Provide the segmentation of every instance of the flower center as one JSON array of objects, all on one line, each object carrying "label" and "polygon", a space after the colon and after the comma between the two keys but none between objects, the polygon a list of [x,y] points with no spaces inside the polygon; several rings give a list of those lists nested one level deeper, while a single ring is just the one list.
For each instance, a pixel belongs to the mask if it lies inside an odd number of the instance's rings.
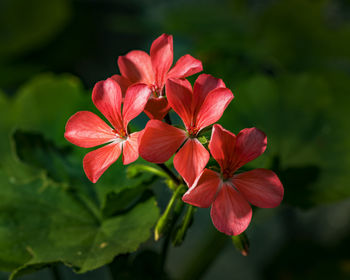
[{"label": "flower center", "polygon": [[113,129],[113,133],[115,133],[117,138],[119,138],[123,140],[126,140],[127,138],[127,132],[123,129]]},{"label": "flower center", "polygon": [[151,87],[152,95],[154,98],[158,98],[158,97],[162,96],[162,89],[155,85],[152,85]]},{"label": "flower center", "polygon": [[225,180],[227,180],[233,177],[233,173],[231,169],[227,168],[225,168],[222,172],[222,178]]},{"label": "flower center", "polygon": [[198,129],[195,125],[191,125],[188,129],[188,133],[189,137],[196,137],[198,133],[199,129],[199,127]]}]

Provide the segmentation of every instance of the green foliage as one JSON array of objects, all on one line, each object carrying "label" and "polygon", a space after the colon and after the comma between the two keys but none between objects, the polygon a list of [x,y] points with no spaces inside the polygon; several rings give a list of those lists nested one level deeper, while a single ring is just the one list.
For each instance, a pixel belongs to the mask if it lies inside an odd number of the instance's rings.
[{"label": "green foliage", "polygon": [[5,270],[18,268],[15,273],[34,265],[45,265],[49,263],[61,262],[74,267],[77,272],[84,272],[97,268],[112,261],[115,255],[135,251],[139,244],[150,238],[150,230],[159,215],[154,199],[150,198],[138,204],[129,211],[123,214],[102,220],[94,215],[92,210],[72,193],[68,192],[61,186],[47,179],[36,179],[26,184],[16,185],[9,182],[2,172],[0,176],[1,184],[0,193],[2,200],[0,208],[1,230],[0,241],[2,249],[0,255],[0,268]]},{"label": "green foliage", "polygon": [[70,15],[70,5],[68,0],[53,0],[49,2],[44,0],[27,1],[21,0],[5,0],[1,2],[0,17],[0,37],[2,41],[0,48],[0,61],[4,58],[8,59],[10,57],[28,50],[46,42],[58,33],[68,20]]}]

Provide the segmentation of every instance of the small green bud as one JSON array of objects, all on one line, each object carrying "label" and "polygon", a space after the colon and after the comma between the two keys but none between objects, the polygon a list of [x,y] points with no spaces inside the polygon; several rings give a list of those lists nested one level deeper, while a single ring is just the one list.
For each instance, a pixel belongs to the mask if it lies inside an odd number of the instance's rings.
[{"label": "small green bud", "polygon": [[176,229],[172,237],[172,242],[174,246],[180,246],[183,242],[186,235],[188,229],[191,225],[193,220],[193,216],[196,209],[196,208],[191,205],[188,205],[183,219],[179,226]]},{"label": "small green bud", "polygon": [[207,139],[204,135],[197,138],[198,139],[200,143],[204,145],[208,143],[208,140]]},{"label": "small green bud", "polygon": [[239,252],[244,256],[248,256],[249,252],[249,240],[244,231],[242,234],[234,236],[232,236],[232,240],[234,245]]},{"label": "small green bud", "polygon": [[157,222],[154,233],[154,237],[156,241],[160,239],[163,236],[168,234],[173,224],[177,220],[181,213],[184,204],[181,198],[185,191],[186,191],[186,187],[183,185],[181,185],[177,187],[177,188],[174,192],[164,212]]}]

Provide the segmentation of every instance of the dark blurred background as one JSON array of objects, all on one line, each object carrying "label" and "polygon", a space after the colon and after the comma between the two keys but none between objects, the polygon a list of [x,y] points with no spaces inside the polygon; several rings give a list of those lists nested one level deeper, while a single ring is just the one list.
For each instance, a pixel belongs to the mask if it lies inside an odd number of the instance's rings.
[{"label": "dark blurred background", "polygon": [[[152,41],[163,33],[173,34],[174,38],[174,54],[176,58],[188,53],[203,61],[204,72],[223,79],[236,96],[219,123],[237,134],[244,127],[256,126],[264,131],[268,138],[268,151],[250,167],[266,167],[276,171],[285,186],[285,198],[283,204],[275,209],[256,210],[247,233],[251,242],[250,256],[242,257],[230,243],[215,232],[207,208],[197,211],[194,222],[182,247],[170,249],[166,270],[170,279],[245,279],[249,280],[270,279],[350,279],[350,135],[349,131],[350,83],[350,0],[228,0],[180,1],[140,0],[116,1],[110,0],[0,0],[0,90],[13,102],[24,91],[39,84],[62,79],[71,73],[88,103],[94,83],[117,73],[117,57],[135,49],[149,50]],[[120,270],[141,270],[134,279],[145,279],[153,256],[149,250],[159,251],[159,245],[149,240],[138,253],[139,261],[128,265],[120,259]],[[62,279],[111,279],[109,270],[105,268],[83,275],[76,275],[63,265],[59,267]],[[45,102],[33,105],[25,103],[22,107],[24,118],[34,116],[37,110],[58,110],[48,97]],[[71,102],[67,93],[58,91],[53,99],[64,107]],[[53,279],[50,270],[43,270],[22,279]],[[0,113],[0,121],[7,122],[12,116]],[[57,142],[66,145],[61,133]],[[0,279],[6,279],[7,273],[0,273]],[[158,190],[160,197],[168,195]]]}]

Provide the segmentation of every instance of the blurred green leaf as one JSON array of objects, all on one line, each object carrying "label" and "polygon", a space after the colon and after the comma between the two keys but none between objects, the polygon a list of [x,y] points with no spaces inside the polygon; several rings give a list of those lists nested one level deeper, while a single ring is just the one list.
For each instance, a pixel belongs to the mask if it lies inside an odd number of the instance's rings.
[{"label": "blurred green leaf", "polygon": [[0,51],[0,61],[25,52],[37,46],[45,43],[54,37],[64,26],[67,22],[70,16],[70,2],[67,0],[51,0],[53,1],[37,0],[28,1],[22,0],[3,0],[0,5],[0,36],[1,40]]},{"label": "blurred green leaf", "polygon": [[80,110],[89,110],[93,108],[91,99],[86,96],[81,84],[79,80],[73,76],[69,75],[63,75],[57,76],[50,74],[44,74],[36,77],[19,89],[13,102],[13,108],[12,113],[9,117],[13,118],[17,128],[40,132],[50,139],[55,140],[57,144],[67,143],[63,136],[66,122],[70,116]]}]

